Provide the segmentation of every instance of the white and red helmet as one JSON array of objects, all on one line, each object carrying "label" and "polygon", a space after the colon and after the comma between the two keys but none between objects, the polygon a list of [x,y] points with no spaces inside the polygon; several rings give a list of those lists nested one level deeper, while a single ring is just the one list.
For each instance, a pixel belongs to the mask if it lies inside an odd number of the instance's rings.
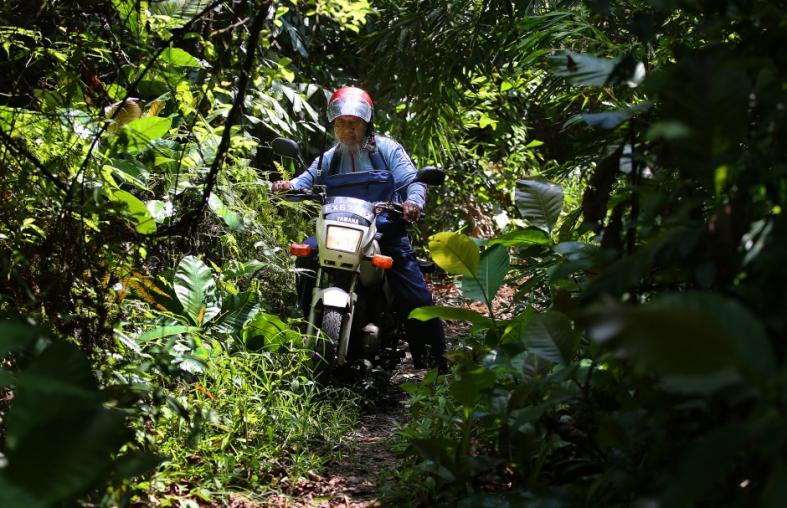
[{"label": "white and red helmet", "polygon": [[367,92],[359,88],[351,86],[345,86],[336,90],[332,95],[328,103],[327,112],[328,121],[332,123],[338,116],[349,115],[360,118],[368,124],[372,118],[373,104],[371,99]]}]

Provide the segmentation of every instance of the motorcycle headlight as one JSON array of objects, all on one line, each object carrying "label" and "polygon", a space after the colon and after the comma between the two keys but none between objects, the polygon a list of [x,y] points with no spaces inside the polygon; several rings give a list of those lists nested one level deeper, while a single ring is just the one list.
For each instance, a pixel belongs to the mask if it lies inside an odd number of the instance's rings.
[{"label": "motorcycle headlight", "polygon": [[357,252],[362,235],[362,231],[357,229],[348,228],[337,226],[328,226],[326,238],[326,245],[327,249],[336,250],[352,253]]}]

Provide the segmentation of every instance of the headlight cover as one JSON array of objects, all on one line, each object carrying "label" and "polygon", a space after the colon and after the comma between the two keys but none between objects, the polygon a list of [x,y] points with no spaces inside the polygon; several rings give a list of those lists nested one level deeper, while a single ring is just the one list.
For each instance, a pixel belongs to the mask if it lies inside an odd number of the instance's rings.
[{"label": "headlight cover", "polygon": [[339,226],[328,226],[326,237],[326,248],[332,250],[337,250],[350,253],[356,253],[362,236],[362,231],[357,229],[348,228]]}]

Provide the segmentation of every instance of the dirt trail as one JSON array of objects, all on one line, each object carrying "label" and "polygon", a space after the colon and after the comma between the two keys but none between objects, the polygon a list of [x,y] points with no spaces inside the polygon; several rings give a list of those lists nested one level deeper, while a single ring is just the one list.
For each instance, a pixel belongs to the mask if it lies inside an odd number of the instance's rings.
[{"label": "dirt trail", "polygon": [[380,397],[379,403],[366,414],[362,414],[356,427],[346,437],[346,450],[341,459],[329,465],[321,475],[314,474],[310,479],[301,481],[293,487],[292,498],[279,497],[269,500],[268,507],[323,508],[361,508],[381,506],[377,499],[377,494],[384,475],[396,467],[397,457],[391,446],[397,426],[407,418],[407,412],[402,402],[406,396],[398,386],[405,382],[420,382],[427,371],[414,369],[409,354],[396,369],[386,393]]},{"label": "dirt trail", "polygon": [[[265,506],[273,508],[287,507],[300,508],[361,508],[381,506],[377,499],[378,490],[384,480],[383,476],[396,467],[398,458],[391,448],[397,426],[407,419],[407,410],[402,403],[407,396],[399,387],[403,382],[420,382],[426,374],[426,370],[414,370],[409,352],[397,367],[391,379],[387,392],[379,398],[378,405],[360,417],[358,426],[346,437],[347,451],[339,461],[330,464],[321,475],[314,474],[310,479],[301,481],[292,488],[292,497],[272,497]],[[460,299],[459,292],[453,284],[432,284],[437,305],[456,305]],[[445,325],[447,339],[466,334],[469,324],[448,321]],[[483,313],[486,309],[478,303],[469,307]]]}]

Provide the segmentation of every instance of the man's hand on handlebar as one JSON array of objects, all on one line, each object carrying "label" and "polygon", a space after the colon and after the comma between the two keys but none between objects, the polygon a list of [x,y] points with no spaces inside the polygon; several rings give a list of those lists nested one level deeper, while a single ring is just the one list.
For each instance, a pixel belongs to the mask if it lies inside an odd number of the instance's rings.
[{"label": "man's hand on handlebar", "polygon": [[421,207],[414,203],[407,201],[402,205],[402,212],[403,218],[411,222],[414,222],[418,220],[421,214]]},{"label": "man's hand on handlebar", "polygon": [[275,192],[285,192],[292,189],[293,187],[292,183],[287,180],[280,180],[273,183],[270,189]]}]

